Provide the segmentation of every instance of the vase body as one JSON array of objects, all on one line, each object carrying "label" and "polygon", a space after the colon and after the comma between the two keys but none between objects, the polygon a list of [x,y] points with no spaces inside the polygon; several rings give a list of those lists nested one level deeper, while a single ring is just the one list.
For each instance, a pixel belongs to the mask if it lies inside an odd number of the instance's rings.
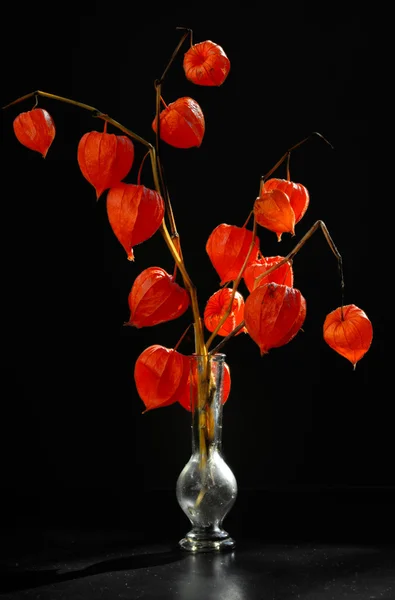
[{"label": "vase body", "polygon": [[237,494],[237,483],[233,473],[222,456],[222,424],[224,389],[224,376],[225,354],[217,354],[209,358],[197,355],[191,356],[190,387],[192,426],[192,455],[177,479],[176,492],[178,503],[190,521],[193,528],[178,542],[182,549],[193,552],[232,550],[236,543],[222,527],[223,520],[235,502]]}]

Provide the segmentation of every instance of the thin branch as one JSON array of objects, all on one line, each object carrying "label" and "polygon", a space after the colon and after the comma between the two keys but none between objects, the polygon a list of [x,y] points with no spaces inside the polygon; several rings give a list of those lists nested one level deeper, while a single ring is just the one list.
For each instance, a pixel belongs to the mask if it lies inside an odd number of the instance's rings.
[{"label": "thin branch", "polygon": [[[345,285],[343,271],[342,258],[334,243],[324,222],[319,219],[302,238],[290,253],[280,261],[257,277],[255,280],[254,289],[256,288],[259,281],[280,267],[288,262],[292,263],[294,257],[317,229],[321,228],[325,238],[330,248],[337,259],[341,283],[341,315],[343,319],[344,293]],[[209,352],[209,356],[216,353],[221,347],[245,326],[245,322],[244,320],[233,330],[213,349]]]},{"label": "thin branch", "polygon": [[287,150],[284,154],[269,172],[260,178],[263,181],[270,177],[289,156],[291,152],[299,147],[315,135],[319,137],[333,149],[335,148],[333,146],[324,136],[317,132],[312,132],[310,135],[303,139]]},{"label": "thin branch", "polygon": [[181,246],[177,229],[173,210],[168,189],[165,183],[163,167],[160,157],[160,114],[161,92],[161,83],[156,82],[156,151],[157,169],[161,184],[162,194],[165,202],[166,212],[169,222],[172,237],[176,242],[179,254],[182,256]]},{"label": "thin branch", "polygon": [[185,330],[176,344],[173,349],[176,350],[177,350],[182,341],[188,332],[192,324],[193,323],[190,323]]},{"label": "thin branch", "polygon": [[[230,314],[232,309],[233,301],[238,287],[246,267],[253,248],[255,244],[257,225],[256,220],[254,215],[252,237],[251,243],[242,266],[239,273],[237,277],[233,283],[232,292],[228,306],[214,330],[211,334],[206,343],[207,350],[209,348],[213,340],[224,323]],[[233,335],[234,329],[232,333]]]},{"label": "thin branch", "polygon": [[137,134],[116,121],[104,113],[94,107],[68,98],[38,90],[36,90],[17,99],[1,108],[5,109],[34,96],[41,96],[73,105],[91,112],[93,117],[99,118],[111,124],[137,141],[151,149],[153,145]]},{"label": "thin branch", "polygon": [[186,30],[177,46],[174,51],[163,73],[159,80],[156,81],[156,84],[161,84],[165,77],[181,47],[188,35],[192,35],[192,30],[187,28],[179,27],[175,28],[178,29],[186,29]]},{"label": "thin branch", "polygon": [[245,321],[244,320],[240,323],[225,337],[209,352],[209,356],[215,355],[223,346],[241,330],[245,325]]},{"label": "thin branch", "polygon": [[[158,193],[162,195],[161,184],[155,147],[143,138],[102,112],[92,106],[61,96],[37,90],[21,97],[3,107],[5,109],[34,96],[41,96],[73,105],[86,110],[92,113],[94,117],[99,118],[112,125],[129,136],[147,147],[150,155],[151,165],[155,188]],[[160,228],[160,231],[177,266],[180,271],[186,288],[190,296],[195,328],[195,343],[196,351],[201,354],[206,355],[207,353],[204,342],[203,329],[198,302],[196,289],[189,276],[182,257],[179,252],[177,247],[174,243],[163,218]]]}]

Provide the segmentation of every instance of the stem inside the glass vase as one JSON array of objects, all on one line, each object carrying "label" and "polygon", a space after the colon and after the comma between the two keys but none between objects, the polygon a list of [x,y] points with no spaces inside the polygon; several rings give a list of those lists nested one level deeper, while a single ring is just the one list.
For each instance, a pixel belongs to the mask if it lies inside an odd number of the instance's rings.
[{"label": "stem inside the glass vase", "polygon": [[215,397],[216,387],[215,377],[212,371],[211,360],[205,355],[202,359],[201,367],[197,371],[197,406],[199,422],[198,424],[199,430],[199,465],[201,476],[202,487],[195,502],[195,507],[199,506],[207,491],[207,467],[208,449],[210,444],[213,440],[215,435],[214,427],[215,417],[213,413],[215,409],[213,402]]}]

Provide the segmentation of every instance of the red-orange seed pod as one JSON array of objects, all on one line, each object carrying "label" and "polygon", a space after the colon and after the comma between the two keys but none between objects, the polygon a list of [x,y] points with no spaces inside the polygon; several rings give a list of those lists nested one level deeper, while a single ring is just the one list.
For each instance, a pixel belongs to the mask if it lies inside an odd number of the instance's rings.
[{"label": "red-orange seed pod", "polygon": [[[210,332],[214,331],[229,307],[232,292],[232,288],[222,288],[214,293],[207,302],[204,312],[204,323],[206,327]],[[243,321],[244,315],[244,297],[236,290],[232,303],[231,311],[229,315],[225,320],[220,329],[218,330],[217,335],[225,337]],[[237,334],[247,331],[244,326]]]},{"label": "red-orange seed pod", "polygon": [[355,369],[357,363],[366,353],[370,348],[373,337],[373,329],[372,324],[365,312],[353,304],[350,304],[336,309],[327,315],[323,328],[323,333],[324,339],[329,346],[339,354],[350,361]]},{"label": "red-orange seed pod", "polygon": [[[233,281],[238,277],[248,253],[253,239],[252,231],[246,228],[222,223],[215,228],[210,235],[206,244],[206,251],[210,259],[213,266],[221,279],[220,286],[224,285],[226,282]],[[253,247],[247,262],[247,266],[257,260],[260,241],[256,235]]]},{"label": "red-orange seed pod", "polygon": [[[196,101],[189,97],[182,97],[171,103],[163,110],[160,113],[160,138],[167,143],[172,146],[183,149],[200,146],[205,132],[205,119],[201,107]],[[156,134],[157,129],[157,118],[155,117],[151,126]]]},{"label": "red-orange seed pod", "polygon": [[107,191],[107,212],[109,221],[114,233],[126,251],[129,260],[134,260],[133,247],[149,239],[159,228],[164,217],[165,207],[163,199],[159,193],[142,185],[121,183]]},{"label": "red-orange seed pod", "polygon": [[96,189],[96,198],[98,199],[105,190],[115,186],[123,180],[128,174],[134,162],[134,146],[132,140],[126,136],[111,134],[104,132],[92,131],[84,134],[78,145],[77,158],[80,169],[84,177]]},{"label": "red-orange seed pod", "polygon": [[282,261],[285,258],[281,256],[273,256],[271,257],[261,257],[256,261],[248,266],[245,270],[243,276],[247,289],[251,292],[257,287],[270,282],[286,285],[293,288],[293,270],[290,262],[285,263],[273,271],[269,275],[261,277],[257,282],[257,278],[276,264]]},{"label": "red-orange seed pod", "polygon": [[183,66],[185,74],[188,80],[195,84],[203,86],[220,86],[225,80],[228,75],[230,68],[230,62],[222,47],[212,41],[209,40],[192,45],[184,55]]},{"label": "red-orange seed pod", "polygon": [[18,115],[13,122],[13,126],[14,132],[19,142],[26,147],[41,154],[45,158],[50,147],[54,139],[56,131],[53,119],[49,113],[45,110],[40,108],[35,108],[30,111],[24,112]]},{"label": "red-orange seed pod", "polygon": [[267,229],[276,233],[278,241],[281,242],[282,234],[286,232],[294,235],[295,218],[295,214],[291,205],[289,198],[286,193],[278,189],[274,189],[269,191],[264,190],[256,200],[253,208],[256,221],[259,225]]},{"label": "red-orange seed pod", "polygon": [[261,356],[272,348],[283,346],[293,339],[302,326],[306,315],[306,302],[299,290],[295,288],[275,283],[268,283],[257,288],[246,298],[244,312],[245,325],[250,336],[259,345]]},{"label": "red-orange seed pod", "polygon": [[[178,401],[186,410],[191,411],[191,393],[196,395],[197,385],[197,369],[196,361],[191,361],[191,372],[193,368],[193,374],[190,372],[186,383],[184,387],[180,392],[178,397]],[[222,404],[225,404],[229,397],[231,386],[231,380],[230,369],[227,363],[224,363],[223,392]]]},{"label": "red-orange seed pod", "polygon": [[173,349],[169,349],[160,345],[152,345],[144,350],[136,360],[134,370],[134,377],[137,390],[140,397],[146,407],[146,411],[175,403],[180,395],[180,390],[184,390],[189,374],[189,361],[188,357],[181,354]]},{"label": "red-orange seed pod", "polygon": [[289,199],[290,203],[295,215],[295,224],[299,222],[304,215],[309,205],[310,198],[307,188],[301,184],[287,180],[275,178],[267,180],[264,184],[264,191],[269,191],[274,189],[278,189],[286,193]]},{"label": "red-orange seed pod", "polygon": [[130,310],[130,318],[128,324],[138,328],[150,326],[176,319],[184,313],[190,304],[188,292],[174,281],[174,277],[169,274],[163,269],[159,267],[149,267],[140,273],[136,278],[134,282],[128,298],[128,302]]}]

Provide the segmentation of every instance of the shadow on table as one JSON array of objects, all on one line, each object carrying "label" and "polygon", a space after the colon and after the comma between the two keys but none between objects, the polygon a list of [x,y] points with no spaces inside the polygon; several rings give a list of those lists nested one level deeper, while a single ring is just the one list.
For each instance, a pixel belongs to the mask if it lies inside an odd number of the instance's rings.
[{"label": "shadow on table", "polygon": [[59,583],[111,572],[132,570],[146,568],[163,565],[182,560],[187,557],[177,546],[167,551],[139,554],[112,558],[96,562],[85,567],[65,571],[58,568],[54,569],[33,570],[29,569],[0,572],[0,593],[15,592],[39,587],[52,584],[55,585]]}]

